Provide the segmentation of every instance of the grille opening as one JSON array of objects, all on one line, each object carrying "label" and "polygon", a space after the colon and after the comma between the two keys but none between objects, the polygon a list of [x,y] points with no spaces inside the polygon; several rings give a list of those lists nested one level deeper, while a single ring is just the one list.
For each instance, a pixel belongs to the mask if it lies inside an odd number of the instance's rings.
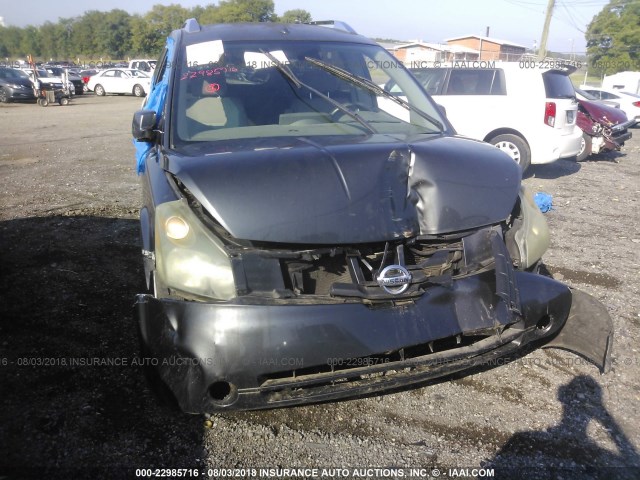
[{"label": "grille opening", "polygon": [[[372,244],[368,245],[360,245],[356,248],[334,253],[320,253],[311,258],[281,259],[280,264],[285,287],[298,295],[329,295],[333,283],[367,283],[376,285],[376,274],[381,267],[385,248],[385,244]],[[405,259],[406,265],[409,269],[417,265],[423,265],[422,272],[428,276],[437,276],[447,272],[457,273],[456,265],[462,258],[462,242],[455,242],[447,244],[422,242],[413,244],[410,248],[405,248]],[[438,260],[427,266],[427,262],[437,253]],[[393,253],[390,258],[384,264],[393,263]],[[353,262],[350,266],[350,258]]]},{"label": "grille opening", "polygon": [[[238,240],[227,246],[228,252],[234,259],[234,266],[239,294],[272,298],[309,300],[311,296],[326,300],[361,301],[369,305],[421,296],[428,287],[435,284],[449,286],[454,279],[479,274],[495,267],[492,244],[494,236],[501,235],[498,225],[487,228],[443,236],[418,237],[406,240],[345,245],[309,245],[251,242],[246,247],[236,248],[242,242]],[[395,294],[385,291],[379,284],[377,276],[385,267],[401,263],[412,275],[411,284],[406,292]]]},{"label": "grille opening", "polygon": [[332,256],[324,254],[317,259],[309,261],[295,260],[282,260],[282,269],[284,274],[285,286],[297,294],[328,295],[332,284],[338,282],[350,283],[352,279],[347,267],[347,263],[346,254],[341,254]]}]

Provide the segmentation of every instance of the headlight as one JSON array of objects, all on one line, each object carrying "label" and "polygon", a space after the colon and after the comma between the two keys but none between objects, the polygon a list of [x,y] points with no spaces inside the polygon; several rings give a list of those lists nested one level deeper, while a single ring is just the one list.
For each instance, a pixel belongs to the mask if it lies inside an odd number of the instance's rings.
[{"label": "headlight", "polygon": [[522,186],[519,195],[520,210],[514,213],[511,230],[507,231],[505,237],[508,249],[513,259],[520,268],[528,268],[535,264],[542,256],[548,248],[550,239],[549,229],[545,218],[535,203],[532,193],[528,188]]},{"label": "headlight", "polygon": [[188,297],[227,300],[236,296],[235,285],[230,260],[226,253],[222,242],[203,225],[183,199],[162,204],[157,207],[155,222],[156,274],[162,283]]},{"label": "headlight", "polygon": [[186,238],[188,235],[190,230],[189,226],[185,220],[178,216],[171,216],[164,224],[166,233],[168,237],[172,239],[179,240]]}]

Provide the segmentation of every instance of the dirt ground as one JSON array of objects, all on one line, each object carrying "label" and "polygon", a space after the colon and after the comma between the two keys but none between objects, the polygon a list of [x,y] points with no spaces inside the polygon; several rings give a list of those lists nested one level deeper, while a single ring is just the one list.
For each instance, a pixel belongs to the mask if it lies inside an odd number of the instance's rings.
[{"label": "dirt ground", "polygon": [[[566,161],[534,168],[526,184],[553,195],[554,209],[546,215],[554,236],[544,262],[555,277],[596,296],[607,307],[615,326],[613,371],[602,377],[595,367],[560,349],[536,350],[500,367],[481,369],[422,387],[382,396],[305,407],[214,416],[212,428],[204,428],[204,417],[179,415],[160,406],[147,387],[140,365],[132,309],[135,294],[144,290],[137,226],[139,192],[130,133],[131,114],[141,104],[138,98],[82,96],[66,107],[19,104],[0,105],[0,295],[0,478],[136,478],[136,469],[198,469],[200,479],[253,473],[242,470],[227,472],[214,469],[306,468],[331,469],[378,468],[387,470],[361,472],[373,479],[410,476],[392,469],[423,468],[421,478],[470,476],[504,478],[558,478],[569,479],[640,478],[640,344],[640,128],[621,153],[601,155],[581,163]],[[273,470],[252,478],[283,477],[283,471]],[[344,477],[345,470],[328,470],[323,478]],[[180,473],[161,471],[174,479]]]}]

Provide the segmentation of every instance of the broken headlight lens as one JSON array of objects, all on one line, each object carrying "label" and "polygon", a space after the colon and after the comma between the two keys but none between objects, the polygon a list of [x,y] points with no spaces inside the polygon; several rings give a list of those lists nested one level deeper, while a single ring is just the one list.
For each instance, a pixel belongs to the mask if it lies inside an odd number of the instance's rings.
[{"label": "broken headlight lens", "polygon": [[227,300],[237,296],[231,267],[231,263],[222,243],[212,232],[205,227],[191,210],[186,201],[179,200],[160,204],[156,210],[156,236],[155,240],[156,254],[156,276],[170,289],[176,290],[183,296],[197,298],[208,298],[220,300]]}]

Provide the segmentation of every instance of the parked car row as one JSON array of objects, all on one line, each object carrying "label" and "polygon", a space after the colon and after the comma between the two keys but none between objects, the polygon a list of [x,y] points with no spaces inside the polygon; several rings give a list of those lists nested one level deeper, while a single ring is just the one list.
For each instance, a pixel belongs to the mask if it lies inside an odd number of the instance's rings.
[{"label": "parked car row", "polygon": [[[24,70],[4,67],[0,67],[0,102],[6,103],[12,101],[31,101],[36,100],[34,89],[34,82],[35,74],[33,70]],[[40,88],[55,91],[66,91],[65,95],[68,96],[74,92],[74,86],[69,80],[65,86],[63,78],[55,76],[45,69],[37,69],[36,71]]]},{"label": "parked car row", "polygon": [[5,103],[13,101],[32,101],[36,98],[34,94],[32,81],[27,74],[21,70],[5,67],[0,67],[0,102]]},{"label": "parked car row", "polygon": [[619,150],[632,135],[628,129],[636,124],[636,120],[629,120],[618,104],[608,100],[599,100],[589,93],[580,89],[576,89],[576,97],[579,103],[577,125],[582,131],[582,138],[581,149],[577,156],[578,161],[584,160],[591,154],[596,154],[606,151]]},{"label": "parked car row", "polygon": [[[69,81],[71,82],[73,86],[72,93],[76,95],[80,95],[84,93],[84,83],[81,76],[77,72],[76,70],[70,69],[66,69]],[[61,78],[65,73],[65,69],[58,66],[54,66],[44,65],[42,68],[52,75],[56,77]]]},{"label": "parked car row", "polygon": [[633,121],[634,125],[640,122],[640,95],[634,93],[618,90],[612,90],[584,85],[583,84],[580,88],[597,99],[605,101],[611,101],[617,103],[619,107],[625,114],[629,120]]},{"label": "parked car row", "polygon": [[[104,70],[89,70],[77,71],[54,66],[45,65],[36,69],[21,69],[5,67],[0,67],[0,101],[5,102],[17,100],[34,100],[33,83],[36,74],[40,83],[55,89],[66,89],[72,95],[79,95],[87,91],[94,91],[99,97],[108,94],[132,94],[139,97],[145,96],[149,90],[151,79],[150,73],[135,69],[123,68],[112,68]],[[66,80],[61,79],[66,75]]]},{"label": "parked car row", "polygon": [[[586,98],[578,100],[569,76],[573,69],[568,67],[543,70],[522,69],[519,64],[500,63],[494,68],[478,68],[456,67],[413,69],[412,72],[422,85],[445,110],[448,118],[460,134],[491,143],[507,153],[525,170],[532,164],[544,164],[563,158],[577,158],[581,160],[593,153],[620,148],[631,135],[627,128],[636,123],[634,111],[632,121],[628,121],[620,110],[612,112],[607,106],[590,104]],[[383,86],[389,92],[404,98],[404,93],[392,81]],[[393,101],[386,101],[381,108],[406,116]],[[600,98],[615,98],[603,92]],[[640,119],[640,109],[633,105],[628,108],[637,108]],[[620,100],[622,94],[614,97]]]},{"label": "parked car row", "polygon": [[135,59],[130,61],[128,65],[118,65],[114,67],[99,69],[93,69],[83,70],[80,74],[84,83],[85,90],[89,91],[93,91],[99,96],[103,96],[107,94],[132,94],[138,96],[144,96],[149,90],[151,77],[157,61],[153,59]]},{"label": "parked car row", "polygon": [[140,70],[120,68],[112,68],[95,73],[95,74],[89,77],[87,84],[87,90],[94,91],[96,95],[101,96],[108,94],[132,94],[139,97],[145,96],[149,92],[151,81],[151,76],[145,72]]}]

